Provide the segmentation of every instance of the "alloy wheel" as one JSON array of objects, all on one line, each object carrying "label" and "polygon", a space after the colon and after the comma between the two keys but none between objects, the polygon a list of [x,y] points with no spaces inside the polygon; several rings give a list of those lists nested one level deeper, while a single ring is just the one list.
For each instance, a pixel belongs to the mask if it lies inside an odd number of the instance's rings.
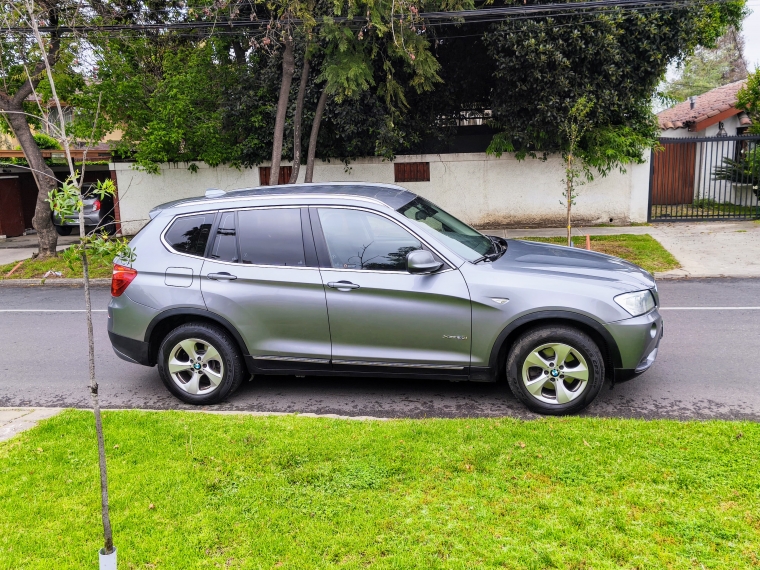
[{"label": "alloy wheel", "polygon": [[224,376],[224,366],[219,351],[207,341],[195,338],[190,338],[177,343],[171,351],[168,362],[168,368],[171,378],[178,387],[189,394],[198,395],[209,394],[218,388]]},{"label": "alloy wheel", "polygon": [[574,400],[582,394],[588,384],[589,376],[589,369],[586,361],[580,352],[571,346],[563,343],[548,343],[535,348],[525,359],[522,370],[522,380],[529,393],[536,399],[544,403],[553,404],[565,404]]}]

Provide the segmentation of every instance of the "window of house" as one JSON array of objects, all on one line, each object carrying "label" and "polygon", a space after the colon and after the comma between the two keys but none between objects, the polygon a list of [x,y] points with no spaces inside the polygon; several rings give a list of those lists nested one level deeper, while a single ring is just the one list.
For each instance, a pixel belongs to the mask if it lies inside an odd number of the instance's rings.
[{"label": "window of house", "polygon": [[302,234],[300,208],[273,208],[269,209],[243,210],[238,212],[238,225],[237,230],[240,248],[241,262],[247,264],[283,266],[305,266],[305,259]]},{"label": "window of house", "polygon": [[406,257],[408,253],[422,248],[421,242],[397,224],[381,216],[360,210],[332,208],[319,208],[319,217],[330,258],[330,263],[333,268],[393,271],[406,271]]},{"label": "window of house", "polygon": [[408,163],[394,163],[395,182],[425,182],[430,181],[430,166],[429,162],[410,162]]},{"label": "window of house", "polygon": [[164,238],[169,245],[177,252],[203,256],[205,252],[206,245],[214,218],[214,214],[204,214],[177,218],[166,233]]},{"label": "window of house", "polygon": [[237,246],[237,242],[235,224],[235,212],[223,212],[216,233],[214,241],[209,257],[212,259],[220,261],[236,262],[239,260]]}]

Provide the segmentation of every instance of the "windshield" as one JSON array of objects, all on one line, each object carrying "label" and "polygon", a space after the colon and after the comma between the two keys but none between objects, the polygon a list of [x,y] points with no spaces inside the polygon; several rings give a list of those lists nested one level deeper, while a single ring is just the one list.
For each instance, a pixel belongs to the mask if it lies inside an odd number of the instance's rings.
[{"label": "windshield", "polygon": [[415,222],[421,230],[438,238],[453,251],[468,261],[473,261],[481,258],[488,253],[493,251],[494,245],[490,239],[446,212],[423,198],[418,197],[397,210],[397,211]]}]

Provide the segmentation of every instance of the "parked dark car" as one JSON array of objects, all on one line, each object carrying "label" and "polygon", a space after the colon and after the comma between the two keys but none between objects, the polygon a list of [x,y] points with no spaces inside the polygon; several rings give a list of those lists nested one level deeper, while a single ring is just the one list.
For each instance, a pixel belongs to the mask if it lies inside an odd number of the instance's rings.
[{"label": "parked dark car", "polygon": [[[95,183],[85,183],[83,186],[83,200],[85,223],[86,229],[88,232],[94,229],[105,230],[108,235],[112,235],[116,232],[114,212],[114,204],[113,197],[109,196],[105,196],[101,199],[94,193],[95,187]],[[68,236],[79,227],[79,214],[77,211],[74,215],[61,218],[52,213],[53,222],[59,235]]]}]

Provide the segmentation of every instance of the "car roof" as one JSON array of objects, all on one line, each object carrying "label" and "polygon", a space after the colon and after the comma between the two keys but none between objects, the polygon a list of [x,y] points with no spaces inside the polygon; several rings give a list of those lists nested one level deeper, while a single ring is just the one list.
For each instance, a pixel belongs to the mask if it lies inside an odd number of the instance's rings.
[{"label": "car roof", "polygon": [[331,182],[325,183],[292,184],[239,189],[225,192],[215,191],[209,196],[202,196],[183,199],[165,203],[155,207],[151,212],[151,218],[160,211],[182,205],[198,204],[203,209],[209,204],[221,200],[240,200],[280,196],[290,199],[313,196],[370,198],[380,202],[395,210],[415,199],[417,195],[402,187],[390,184],[384,184],[351,182],[345,183]]}]

